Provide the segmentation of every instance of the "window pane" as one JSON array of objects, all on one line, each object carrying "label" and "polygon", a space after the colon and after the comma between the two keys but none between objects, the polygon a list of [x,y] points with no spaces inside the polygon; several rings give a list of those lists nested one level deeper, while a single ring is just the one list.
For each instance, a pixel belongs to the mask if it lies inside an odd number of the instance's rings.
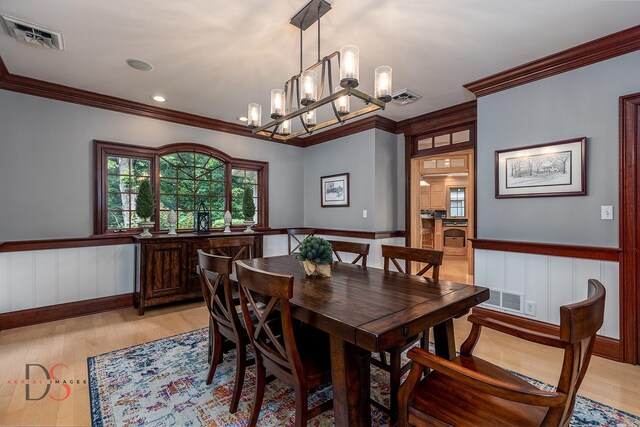
[{"label": "window pane", "polygon": [[444,135],[436,136],[434,139],[434,146],[437,147],[445,146],[450,144],[450,134],[446,134]]},{"label": "window pane", "polygon": [[[172,178],[160,178],[161,208],[178,208],[178,229],[193,229],[193,212],[198,209],[201,201],[210,215],[210,226],[213,227],[214,213],[221,210],[223,216],[226,205],[226,197],[224,191],[225,169],[225,163],[218,159],[203,153],[187,152],[181,152],[168,154],[161,157],[161,172]],[[167,229],[168,225],[161,218],[160,229]]]},{"label": "window pane", "polygon": [[107,177],[107,195],[106,199],[107,209],[107,228],[113,230],[126,230],[130,228],[137,227],[137,217],[135,217],[135,199],[141,179],[148,179],[150,168],[150,160],[125,157],[109,156],[106,161]]},{"label": "window pane", "polygon": [[425,138],[418,141],[418,150],[421,150],[433,148],[433,138]]},{"label": "window pane", "polygon": [[456,132],[452,134],[452,143],[455,144],[459,143],[468,142],[470,139],[470,132],[469,130],[466,130],[462,131]]},{"label": "window pane", "polygon": [[238,169],[232,169],[232,218],[234,219],[244,220],[243,206],[244,188],[248,187],[252,188],[256,210],[253,219],[253,221],[257,222],[258,214],[260,207],[257,202],[258,188],[258,174],[256,170]]}]

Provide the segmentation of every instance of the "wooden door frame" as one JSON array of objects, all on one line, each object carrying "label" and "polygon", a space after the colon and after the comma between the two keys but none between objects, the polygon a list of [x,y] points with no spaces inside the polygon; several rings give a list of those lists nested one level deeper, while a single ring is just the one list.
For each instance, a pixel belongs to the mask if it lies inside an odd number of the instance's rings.
[{"label": "wooden door frame", "polygon": [[640,301],[640,280],[638,266],[640,259],[639,245],[640,241],[640,229],[637,225],[640,218],[640,213],[638,207],[639,202],[640,178],[638,157],[640,153],[640,122],[638,118],[640,111],[640,93],[620,97],[619,185],[620,210],[619,221],[619,236],[620,246],[622,250],[619,263],[620,281],[620,360],[627,363],[636,364],[640,363],[640,329],[639,325]]}]

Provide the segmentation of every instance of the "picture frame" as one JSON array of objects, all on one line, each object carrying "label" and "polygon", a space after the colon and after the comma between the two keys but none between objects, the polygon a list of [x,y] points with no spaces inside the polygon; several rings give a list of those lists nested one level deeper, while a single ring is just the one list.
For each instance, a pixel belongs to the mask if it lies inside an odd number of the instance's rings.
[{"label": "picture frame", "polygon": [[349,207],[349,173],[342,173],[340,174],[330,175],[321,177],[321,207]]},{"label": "picture frame", "polygon": [[495,198],[503,198],[569,196],[587,195],[586,164],[587,137],[570,139],[511,149],[495,151]]}]

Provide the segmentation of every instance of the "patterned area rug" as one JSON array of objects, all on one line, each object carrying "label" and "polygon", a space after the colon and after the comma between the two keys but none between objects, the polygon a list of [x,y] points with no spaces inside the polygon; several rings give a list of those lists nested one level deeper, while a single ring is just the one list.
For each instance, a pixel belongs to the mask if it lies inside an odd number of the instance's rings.
[{"label": "patterned area rug", "polygon": [[[235,368],[235,351],[225,355],[223,363],[218,366],[213,382],[209,387],[205,383],[208,369],[207,358],[207,328],[92,357],[88,359],[92,424],[97,427],[110,426],[247,426],[255,383],[252,366],[248,368],[241,400],[236,414],[229,414],[228,408],[232,393]],[[640,418],[592,400],[578,396],[571,426],[595,425],[600,426],[640,426]],[[277,380],[268,383],[259,422],[259,426],[293,426],[294,403],[292,390]],[[388,380],[385,372],[373,367],[371,378],[372,396],[388,406],[389,394]],[[331,387],[327,386],[316,391],[310,398],[310,405],[327,400],[332,396]],[[311,426],[333,426],[333,411],[329,411],[311,420]],[[372,426],[388,426],[388,416],[372,405]],[[547,384],[524,377],[539,387],[553,388]]]}]

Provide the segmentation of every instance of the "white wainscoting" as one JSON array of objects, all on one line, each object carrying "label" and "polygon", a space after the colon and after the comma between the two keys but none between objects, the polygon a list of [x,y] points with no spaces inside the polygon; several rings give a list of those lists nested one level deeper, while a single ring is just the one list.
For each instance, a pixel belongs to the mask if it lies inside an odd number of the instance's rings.
[{"label": "white wainscoting", "polygon": [[0,312],[8,312],[128,293],[133,292],[134,265],[134,245],[122,245],[16,252],[0,253]]},{"label": "white wainscoting", "polygon": [[[377,239],[373,240],[369,239],[355,238],[324,235],[316,235],[329,240],[337,240],[361,243],[370,243],[370,250],[367,259],[367,265],[371,267],[383,268],[383,262],[381,245],[388,245],[405,246],[404,237],[400,238],[393,238]],[[340,254],[344,262],[350,262],[355,259],[358,255],[348,254]]]},{"label": "white wainscoting", "polygon": [[599,334],[604,336],[619,339],[619,264],[614,262],[541,255],[476,249],[475,253],[474,284],[498,290],[524,294],[524,301],[535,301],[536,308],[534,316],[507,310],[498,309],[493,306],[485,306],[488,308],[540,321],[559,325],[559,306],[585,299],[587,295],[587,280],[592,278],[601,281],[606,288],[605,319]]}]

